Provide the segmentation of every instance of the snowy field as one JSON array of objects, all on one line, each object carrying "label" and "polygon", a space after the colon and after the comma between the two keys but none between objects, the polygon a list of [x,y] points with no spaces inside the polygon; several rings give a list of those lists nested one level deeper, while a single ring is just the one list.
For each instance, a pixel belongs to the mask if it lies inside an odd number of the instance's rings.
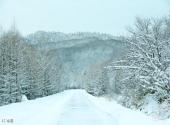
[{"label": "snowy field", "polygon": [[[170,125],[170,119],[162,121],[156,120],[143,114],[142,113],[125,108],[113,101],[108,101],[107,99],[94,97],[88,94],[83,90],[68,90],[63,92],[50,96],[30,101],[26,101],[19,103],[12,104],[5,106],[0,107],[0,125],[11,125],[9,124],[16,125],[58,125],[98,125]],[[13,119],[13,122],[9,122],[10,119]]]}]

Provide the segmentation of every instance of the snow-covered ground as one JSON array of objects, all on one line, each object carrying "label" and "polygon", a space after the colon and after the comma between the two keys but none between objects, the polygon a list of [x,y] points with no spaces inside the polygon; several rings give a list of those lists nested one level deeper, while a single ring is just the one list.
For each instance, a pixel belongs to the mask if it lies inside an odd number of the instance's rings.
[{"label": "snow-covered ground", "polygon": [[121,106],[113,101],[108,101],[107,99],[94,97],[88,94],[83,90],[68,90],[58,94],[30,101],[26,101],[19,103],[12,104],[5,106],[0,107],[0,125],[9,125],[8,120],[13,119],[12,125],[38,125],[36,124],[45,125],[99,125],[170,125],[170,119],[162,121],[152,119],[151,117],[146,116],[140,112],[130,110]]}]

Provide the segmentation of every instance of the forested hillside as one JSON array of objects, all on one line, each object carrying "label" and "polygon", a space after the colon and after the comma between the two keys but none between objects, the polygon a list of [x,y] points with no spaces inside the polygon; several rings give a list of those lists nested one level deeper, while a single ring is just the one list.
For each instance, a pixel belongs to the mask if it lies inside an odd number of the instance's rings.
[{"label": "forested hillside", "polygon": [[[123,105],[130,108],[137,109],[149,114],[153,113],[162,116],[161,118],[165,118],[170,117],[169,113],[170,97],[170,27],[170,19],[168,18],[156,19],[145,19],[137,18],[134,27],[129,30],[130,34],[125,37],[113,37],[112,35],[97,33],[80,33],[66,34],[58,32],[49,32],[39,31],[24,37],[16,30],[15,26],[8,31],[2,31],[0,38],[0,105],[5,105],[10,103],[19,102],[22,100],[22,96],[25,95],[29,100],[50,95],[60,92],[67,89],[84,89],[89,93],[96,96],[105,96],[113,98]],[[152,103],[157,106],[152,112],[147,107]]]},{"label": "forested hillside", "polygon": [[18,31],[13,27],[9,32],[3,32],[0,40],[1,48],[0,55],[1,53],[0,74],[1,78],[0,97],[0,104],[2,105],[10,103],[17,102],[21,101],[22,95],[26,95],[28,99],[33,99],[41,97],[50,95],[67,89],[76,88],[80,88],[85,89],[91,93],[91,94],[98,95],[106,94],[106,89],[110,84],[102,81],[105,80],[106,72],[104,68],[113,58],[115,59],[123,54],[123,44],[121,41],[111,38],[111,36],[105,34],[89,33],[80,33],[67,35],[62,33],[44,32],[38,32],[30,35],[26,37],[22,37]]}]

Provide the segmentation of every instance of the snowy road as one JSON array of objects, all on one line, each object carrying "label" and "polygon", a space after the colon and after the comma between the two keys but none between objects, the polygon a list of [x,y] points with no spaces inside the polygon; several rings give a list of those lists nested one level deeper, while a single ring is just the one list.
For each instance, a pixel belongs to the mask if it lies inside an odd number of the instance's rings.
[{"label": "snowy road", "polygon": [[79,91],[75,91],[72,95],[72,96],[69,101],[59,119],[58,125],[81,125],[79,124],[84,125],[118,125],[117,120],[110,116],[108,114],[101,111],[96,107],[95,106],[86,95],[87,94]]},{"label": "snowy road", "polygon": [[[170,125],[170,119],[161,121],[155,120],[145,115],[138,111],[133,111],[129,109],[123,107],[115,102],[114,100],[110,101],[105,98],[100,98],[92,96],[83,90],[68,90],[63,92],[46,97],[33,100],[29,100],[24,102],[12,104],[5,106],[0,107],[0,125],[39,125],[37,124],[44,125]],[[9,119],[13,119],[13,123],[8,123],[7,120],[11,120]]]}]

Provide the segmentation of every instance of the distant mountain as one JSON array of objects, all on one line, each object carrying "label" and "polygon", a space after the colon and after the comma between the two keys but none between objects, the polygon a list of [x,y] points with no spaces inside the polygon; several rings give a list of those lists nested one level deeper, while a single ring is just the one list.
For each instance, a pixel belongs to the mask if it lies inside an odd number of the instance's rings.
[{"label": "distant mountain", "polygon": [[97,38],[103,40],[112,39],[116,38],[111,35],[102,33],[96,33],[84,32],[72,33],[64,34],[66,33],[56,32],[48,32],[42,31],[38,31],[34,33],[29,35],[26,37],[29,43],[30,41],[33,44],[41,43],[44,42],[42,43],[46,42],[44,43],[51,42],[57,42],[65,40],[73,40],[82,39]]},{"label": "distant mountain", "polygon": [[[66,34],[58,32],[48,32],[40,31],[26,37],[27,41],[37,48],[47,59],[44,59],[49,62],[49,66],[52,69],[56,68],[56,66],[58,66],[60,76],[59,75],[60,79],[59,81],[63,84],[74,86],[81,86],[86,83],[85,77],[87,77],[88,73],[93,72],[95,71],[94,67],[102,68],[104,65],[114,59],[115,60],[123,55],[124,55],[125,49],[123,45],[123,42],[110,35],[106,34],[94,33],[82,33]],[[49,76],[51,77],[55,74],[53,73],[54,74]],[[56,65],[55,67],[54,64]]]}]

